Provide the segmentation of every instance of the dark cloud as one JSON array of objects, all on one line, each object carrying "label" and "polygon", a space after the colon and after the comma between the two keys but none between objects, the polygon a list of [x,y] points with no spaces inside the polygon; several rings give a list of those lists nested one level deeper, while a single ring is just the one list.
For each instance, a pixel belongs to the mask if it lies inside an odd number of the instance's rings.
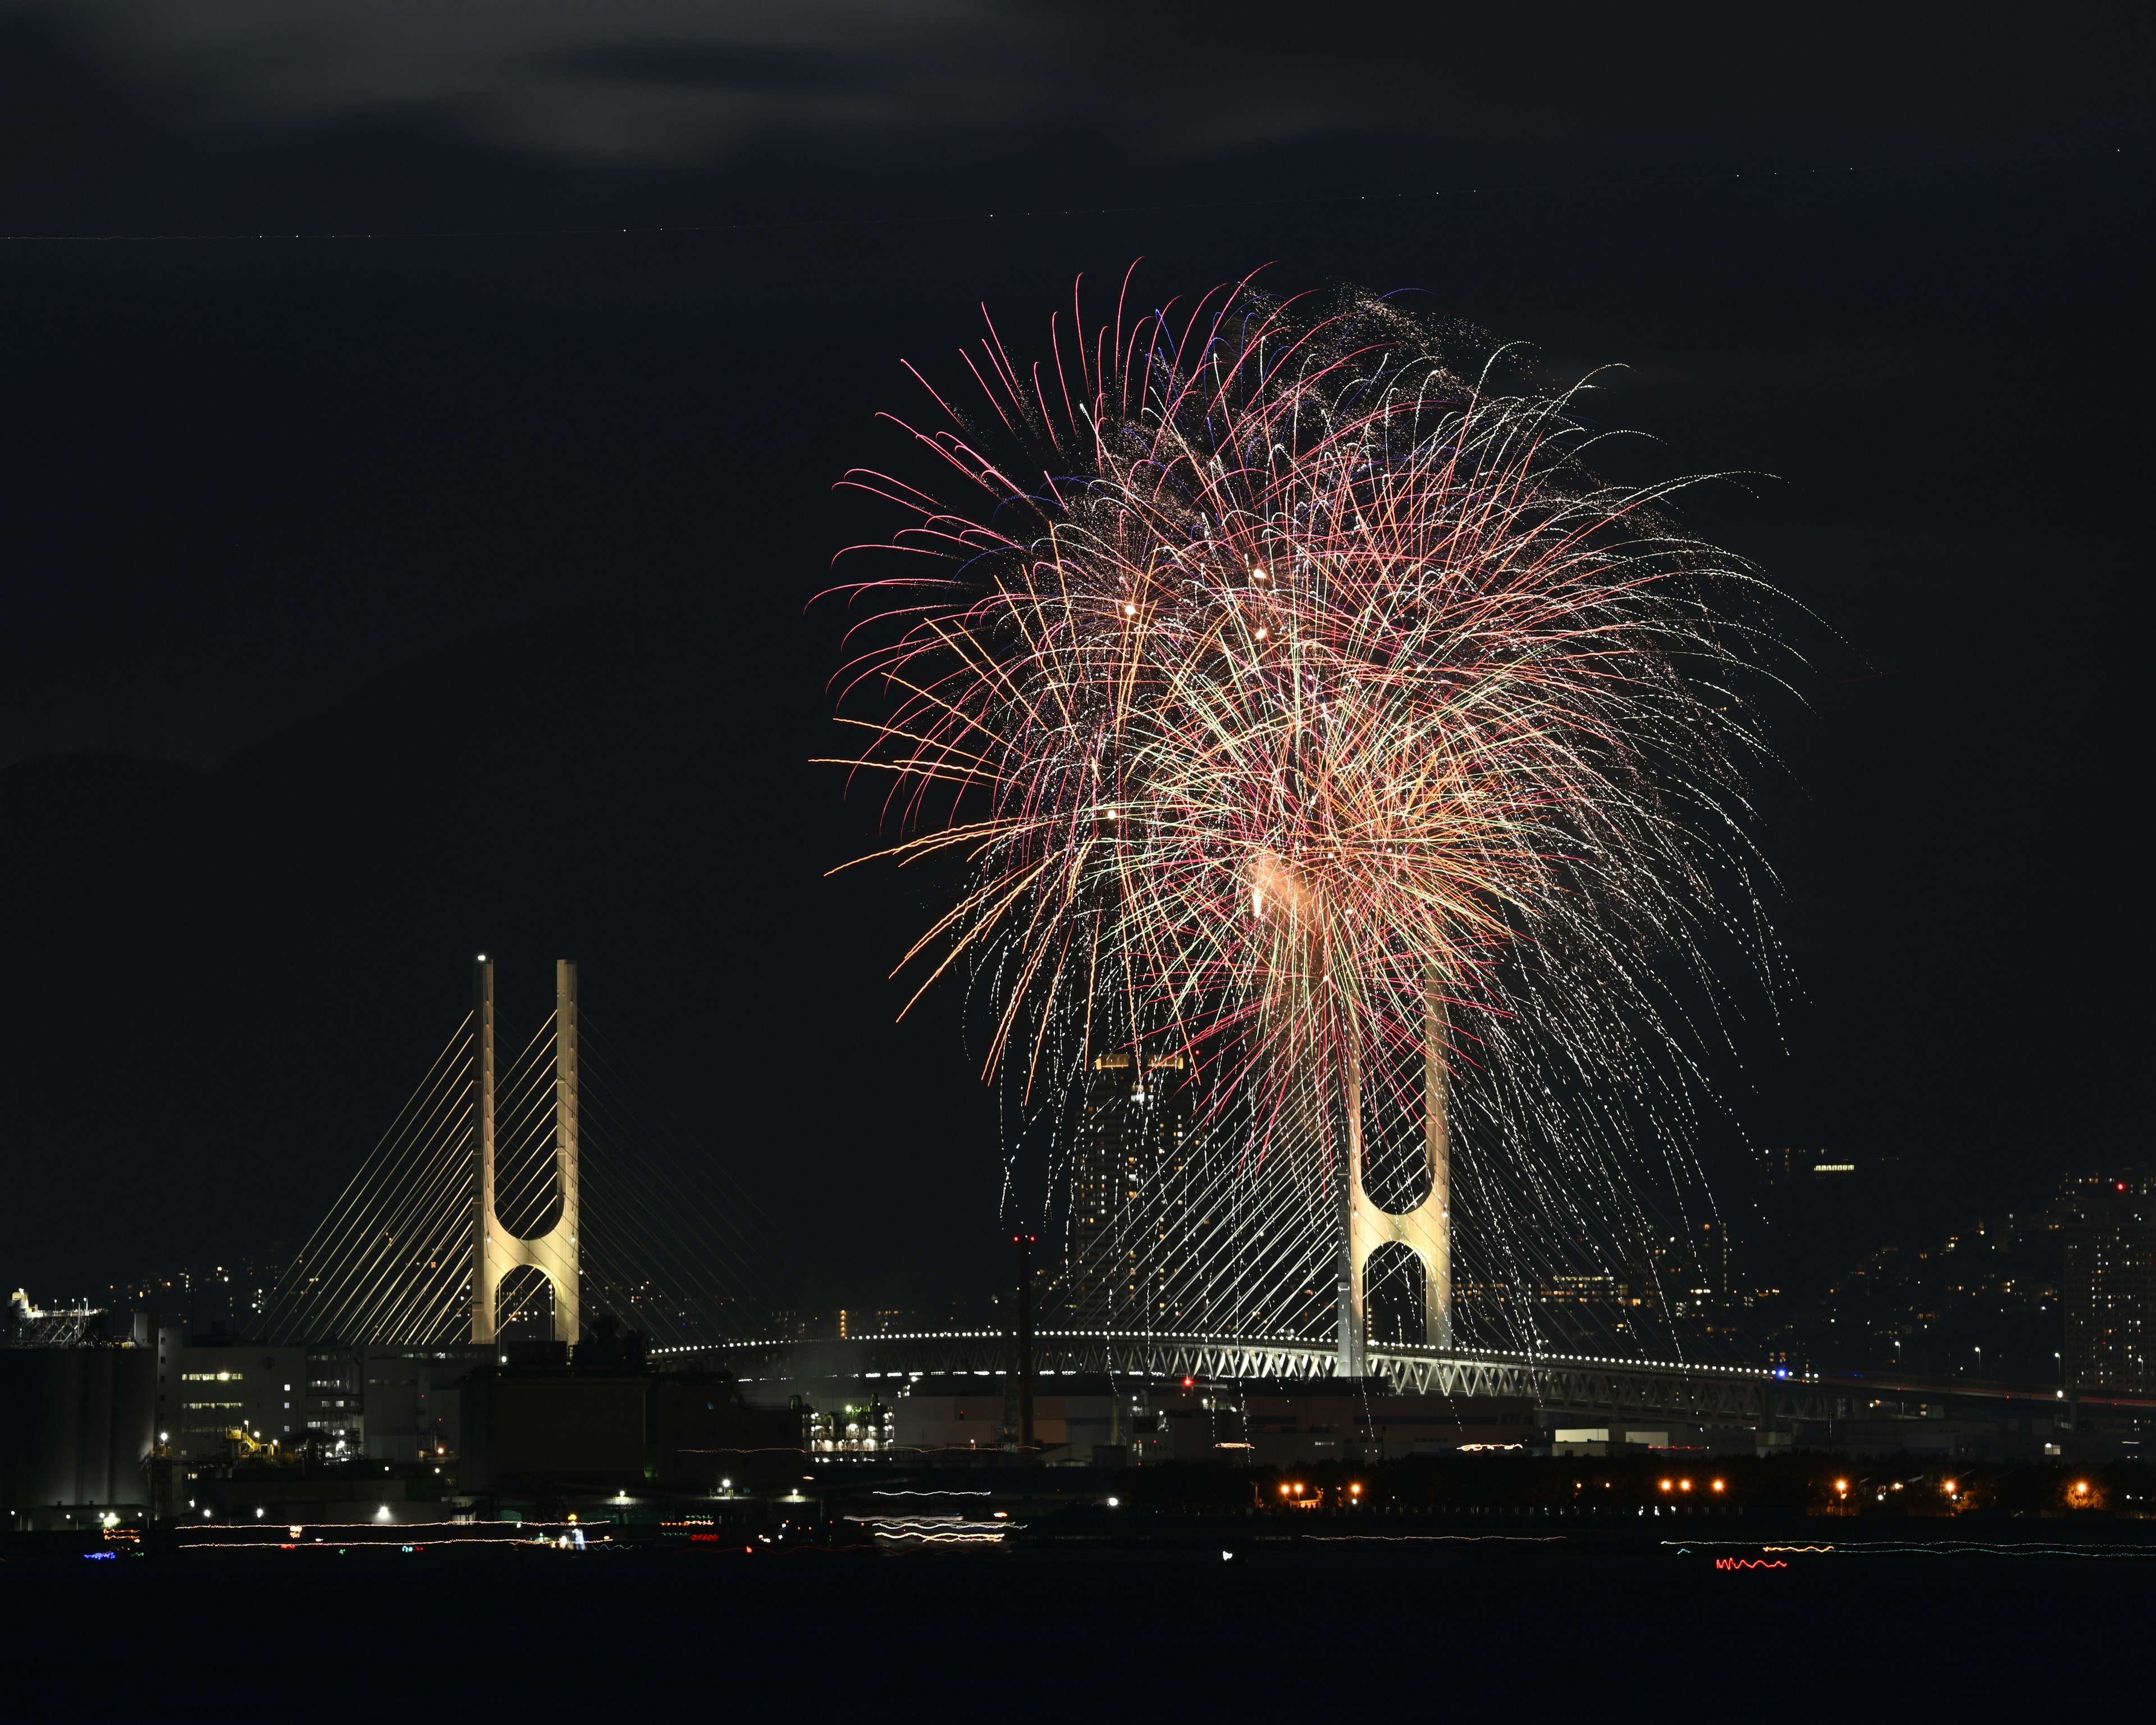
[{"label": "dark cloud", "polygon": [[[603,167],[705,177],[768,172],[774,151],[790,157],[791,178],[866,179],[912,198],[958,189],[921,182],[957,172],[1000,197],[1040,175],[1090,199],[1184,159],[1223,165],[1238,152],[1260,151],[1246,167],[1296,181],[1352,172],[1373,188],[1495,166],[1606,169],[1714,147],[1730,152],[2053,147],[2144,136],[2145,13],[2127,8],[1884,5],[1752,9],[1383,3],[1323,11],[1268,1],[1219,12],[1123,3],[1017,5],[983,0],[804,0],[783,6],[628,0],[601,8],[563,0],[524,5],[112,0],[64,6],[19,0],[3,13],[18,42],[38,36],[72,68],[60,83],[95,109],[130,106],[167,131],[285,136],[371,131],[384,142],[418,128],[441,144],[520,151],[562,168]],[[38,122],[57,141],[87,116],[47,94]]]},{"label": "dark cloud", "polygon": [[593,82],[792,96],[848,95],[858,100],[887,87],[888,66],[870,49],[760,43],[713,43],[668,39],[644,42],[599,44],[562,53],[548,61],[551,69]]},{"label": "dark cloud", "polygon": [[704,6],[639,0],[601,8],[566,3],[260,6],[242,0],[196,0],[179,5],[16,6],[9,9],[67,42],[116,81],[194,126],[296,130],[391,118],[431,121],[446,133],[573,162],[713,162],[747,132],[772,126],[802,131],[918,123],[993,125],[1020,117],[1018,69],[1050,65],[1053,30],[1017,13],[957,1],[899,0],[883,6],[810,0],[781,7]]}]

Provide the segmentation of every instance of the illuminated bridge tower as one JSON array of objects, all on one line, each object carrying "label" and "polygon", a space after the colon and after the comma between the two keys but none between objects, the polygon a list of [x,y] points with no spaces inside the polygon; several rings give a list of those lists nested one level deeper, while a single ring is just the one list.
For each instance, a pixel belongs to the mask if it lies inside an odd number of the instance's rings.
[{"label": "illuminated bridge tower", "polygon": [[495,1214],[495,1121],[496,1014],[494,965],[482,955],[475,964],[474,1020],[475,1050],[470,1139],[477,1174],[472,1264],[471,1341],[478,1344],[496,1341],[500,1290],[504,1276],[514,1268],[530,1266],[547,1276],[553,1291],[552,1339],[574,1346],[580,1339],[580,1304],[577,973],[573,961],[558,960],[556,966],[555,1059],[555,1177],[560,1210],[554,1225],[545,1235],[526,1240],[509,1235]]},{"label": "illuminated bridge tower", "polygon": [[1363,1104],[1360,1067],[1352,1065],[1347,1076],[1348,1178],[1341,1185],[1342,1260],[1340,1267],[1337,1373],[1344,1376],[1363,1376],[1368,1332],[1370,1271],[1374,1255],[1389,1244],[1404,1248],[1419,1262],[1422,1286],[1421,1342],[1440,1347],[1451,1346],[1449,1086],[1446,1062],[1447,1019],[1435,980],[1426,992],[1421,1138],[1429,1183],[1427,1195],[1406,1212],[1393,1212],[1380,1206],[1364,1186],[1363,1137],[1370,1121]]}]

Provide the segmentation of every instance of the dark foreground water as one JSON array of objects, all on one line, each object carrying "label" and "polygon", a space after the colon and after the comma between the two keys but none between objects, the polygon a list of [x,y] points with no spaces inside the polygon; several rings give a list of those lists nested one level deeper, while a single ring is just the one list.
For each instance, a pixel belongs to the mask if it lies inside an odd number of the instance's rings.
[{"label": "dark foreground water", "polygon": [[8,1677],[23,1718],[172,1711],[186,1717],[280,1718],[532,1717],[707,1717],[806,1709],[814,1718],[1020,1716],[1295,1718],[1377,1705],[1408,1718],[1526,1725],[1553,1717],[1830,1721],[1851,1715],[2030,1720],[2145,1710],[2156,1635],[2156,1558],[1789,1554],[1787,1569],[1717,1569],[1712,1554],[1592,1556],[1296,1548],[1223,1563],[1217,1553],[971,1551],[794,1554],[758,1558],[670,1553],[361,1556],[295,1562],[266,1555],[0,1563]]}]

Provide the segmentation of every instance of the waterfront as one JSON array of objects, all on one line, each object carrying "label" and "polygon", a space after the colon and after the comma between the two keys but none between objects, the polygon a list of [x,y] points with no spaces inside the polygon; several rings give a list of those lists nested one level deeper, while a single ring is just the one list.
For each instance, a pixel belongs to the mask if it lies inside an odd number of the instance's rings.
[{"label": "waterfront", "polygon": [[[1680,1709],[1736,1719],[1804,1717],[1905,1700],[1934,1707],[2019,1697],[2066,1706],[2087,1686],[2079,1673],[2137,1645],[2156,1594],[2156,1558],[1789,1554],[1786,1570],[1717,1570],[1712,1555],[1523,1554],[1482,1544],[1446,1550],[1253,1548],[1235,1565],[1211,1552],[819,1551],[732,1563],[656,1553],[486,1565],[376,1558],[254,1568],[267,1558],[86,1564],[79,1560],[0,1563],[0,1605],[19,1633],[35,1623],[49,1670],[94,1684],[116,1647],[141,1671],[221,1671],[213,1686],[270,1696],[314,1695],[316,1711],[374,1709],[416,1684],[436,1702],[508,1688],[542,1713],[660,1704],[937,1707],[1167,1705],[1225,1711],[1331,1697],[1341,1705],[1418,1702],[1540,1715],[1558,1706],[1629,1714]],[[444,1642],[485,1656],[439,1658]]]}]

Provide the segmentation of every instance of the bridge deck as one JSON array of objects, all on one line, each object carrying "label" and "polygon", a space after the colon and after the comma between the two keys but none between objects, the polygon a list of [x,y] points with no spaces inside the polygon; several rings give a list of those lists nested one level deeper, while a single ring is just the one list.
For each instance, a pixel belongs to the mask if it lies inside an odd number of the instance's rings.
[{"label": "bridge deck", "polygon": [[[1768,1414],[1768,1394],[1789,1387],[1766,1371],[1724,1366],[1375,1346],[1365,1353],[1371,1369],[1400,1393],[1528,1399],[1551,1410],[1702,1423],[1756,1424]],[[1250,1338],[1045,1330],[1034,1335],[1034,1366],[1042,1374],[1106,1373],[1162,1378],[1291,1381],[1329,1379],[1337,1369],[1333,1348],[1293,1338]],[[1010,1340],[1003,1332],[985,1331],[868,1337],[842,1341],[788,1343],[743,1342],[668,1352],[783,1359],[794,1376],[1003,1375],[1010,1365]]]},{"label": "bridge deck", "polygon": [[[1599,1419],[1761,1426],[1774,1420],[1825,1420],[1860,1414],[1866,1402],[1887,1397],[1986,1404],[2003,1413],[2010,1404],[2056,1405],[2067,1398],[2054,1386],[1824,1375],[1788,1376],[1763,1368],[1683,1362],[1656,1362],[1553,1353],[1532,1354],[1404,1346],[1373,1346],[1365,1351],[1370,1369],[1401,1394],[1526,1398],[1544,1410]],[[1213,1337],[1044,1329],[1034,1337],[1034,1368],[1043,1375],[1106,1373],[1141,1378],[1238,1381],[1322,1380],[1336,1375],[1335,1348],[1302,1338]],[[660,1353],[770,1361],[792,1377],[939,1375],[1002,1376],[1010,1368],[1011,1339],[1004,1332],[981,1331],[894,1335],[814,1342],[746,1341],[656,1351]],[[2074,1398],[2081,1405],[2156,1410],[2156,1398],[2082,1394]]]}]

